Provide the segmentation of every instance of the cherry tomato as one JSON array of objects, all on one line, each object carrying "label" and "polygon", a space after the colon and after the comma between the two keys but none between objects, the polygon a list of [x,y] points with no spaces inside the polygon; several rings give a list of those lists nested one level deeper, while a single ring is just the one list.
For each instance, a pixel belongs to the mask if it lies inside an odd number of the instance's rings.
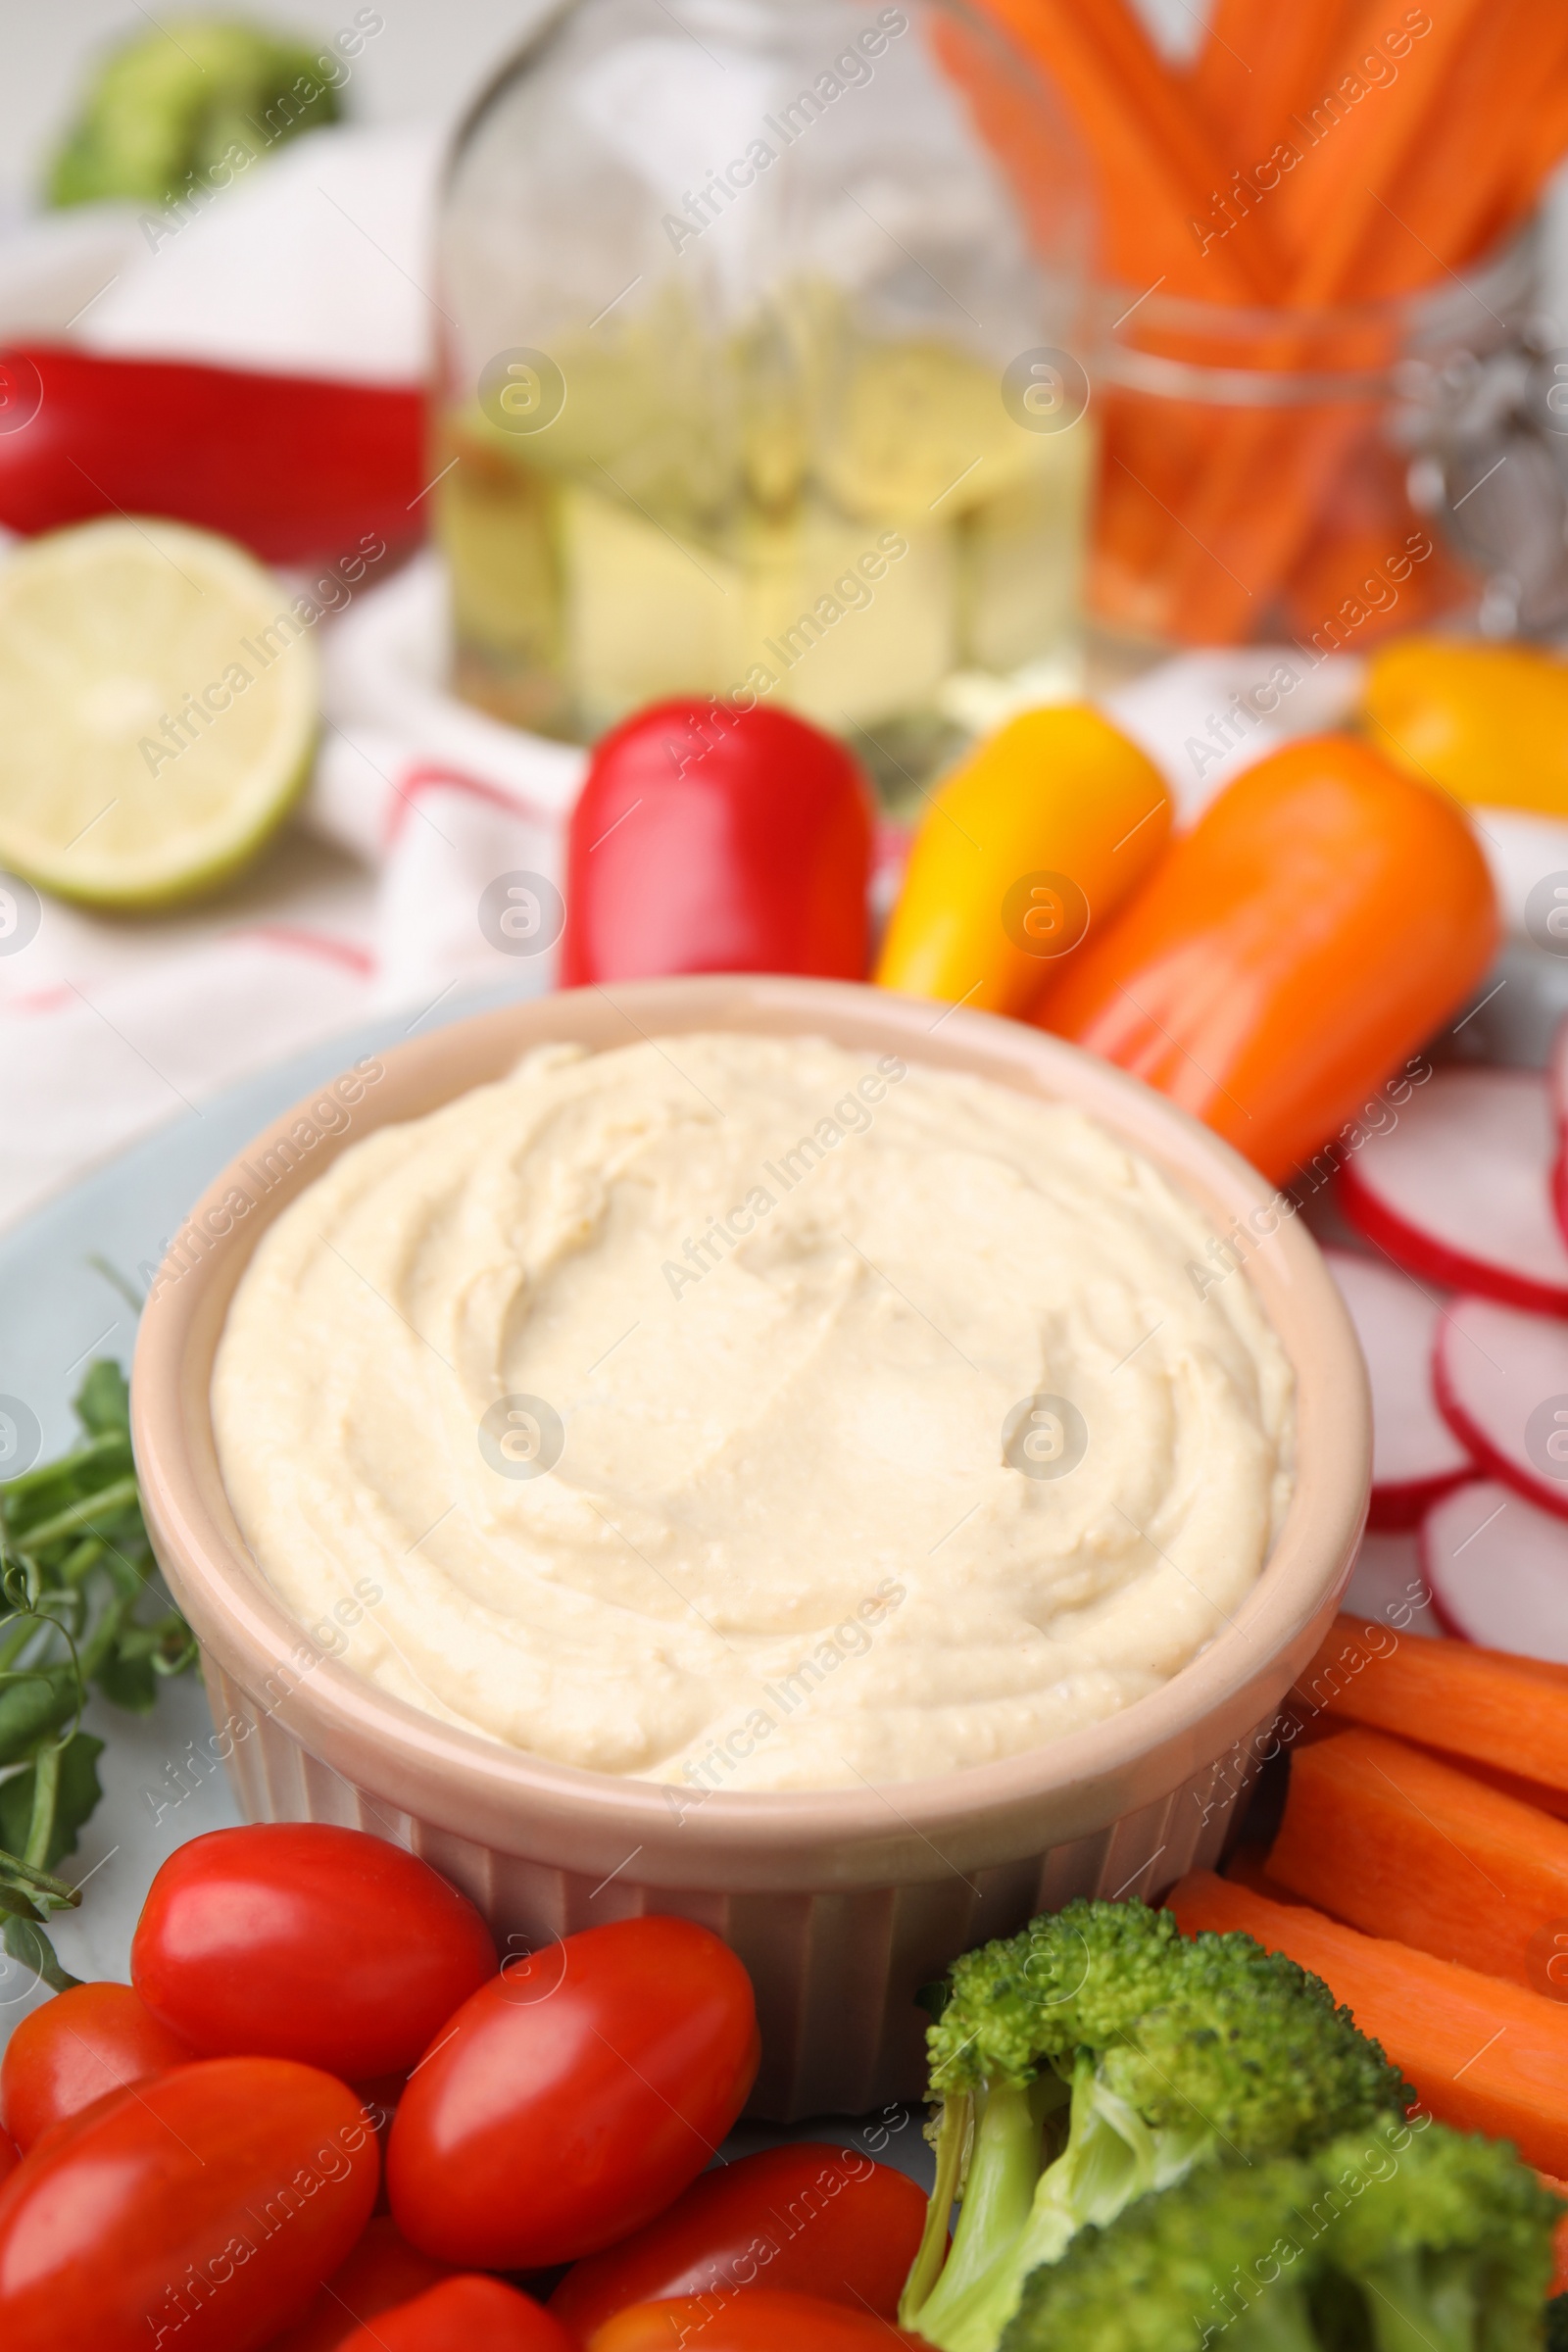
[{"label": "cherry tomato", "polygon": [[110,1981],[81,1984],[56,1995],[17,2025],[0,2064],[0,2120],[22,2153],[29,2150],[45,2129],[76,2114],[109,2092],[189,2062],[196,2052],[150,2012],[132,1988]]},{"label": "cherry tomato", "polygon": [[323,2282],[300,2319],[271,2340],[266,2352],[332,2352],[379,2315],[408,2302],[450,2275],[445,2267],[407,2243],[388,2215],[374,2215],[343,2264]]},{"label": "cherry tomato", "polygon": [[412,2076],[393,2126],[386,2164],[392,2211],[410,2241],[446,2260],[470,2268],[538,2269],[595,2252],[640,2227],[670,2203],[709,2163],[743,2104],[756,2073],[759,2049],[752,1985],[739,1960],[707,1929],[673,1917],[641,1917],[579,1933],[506,1970],[466,2002]]},{"label": "cherry tomato", "polygon": [[872,849],[871,798],[858,766],[841,743],[789,712],[755,705],[746,710],[709,700],[675,700],[654,706],[624,721],[600,741],[568,825],[565,931],[561,955],[564,985],[709,971],[783,972],[858,979],[866,972],[869,941],[867,900]]},{"label": "cherry tomato", "polygon": [[383,2169],[376,2209],[377,2214],[387,2214],[390,2210],[385,2181],[384,2162],[391,2127],[407,2082],[407,2075],[401,2071],[353,2084],[367,2117],[375,2132]]},{"label": "cherry tomato", "polygon": [[20,2152],[7,2133],[0,2130],[0,2184],[4,2181],[15,2169],[20,2161]]},{"label": "cherry tomato", "polygon": [[552,2295],[549,2309],[584,2345],[608,2318],[631,2305],[714,2290],[726,2292],[758,2286],[809,2293],[892,2319],[925,2227],[926,2197],[909,2178],[847,2149],[806,2142],[769,2149],[705,2174],[668,2209],[635,2234],[575,2266]]},{"label": "cherry tomato", "polygon": [[453,2277],[415,2299],[385,2313],[344,2339],[340,2352],[576,2352],[571,2336],[532,2299],[492,2278],[469,2274]]},{"label": "cherry tomato", "polygon": [[818,2297],[764,2289],[738,2293],[729,2302],[717,2305],[712,2295],[644,2303],[623,2311],[599,2328],[591,2339],[591,2352],[678,2352],[696,2345],[703,2352],[894,2352],[901,2346],[911,2352],[932,2352],[927,2339],[892,2327],[884,2320]]},{"label": "cherry tomato", "polygon": [[356,2081],[409,2069],[455,2010],[496,1970],[494,1943],[476,1908],[427,1865],[394,1844],[360,1831],[311,1824],[265,1824],[211,1833],[177,1849],[155,1877],[131,1945],[132,1981],[150,2009],[205,2055],[251,2054],[289,2057]]},{"label": "cherry tomato", "polygon": [[148,2352],[148,2347],[177,2345],[179,2352],[256,2352],[342,2263],[368,2219],[377,2181],[374,2143],[352,2090],[317,2070],[273,2058],[199,2061],[109,2097],[50,2133],[0,2190],[0,2341],[8,2352]]}]

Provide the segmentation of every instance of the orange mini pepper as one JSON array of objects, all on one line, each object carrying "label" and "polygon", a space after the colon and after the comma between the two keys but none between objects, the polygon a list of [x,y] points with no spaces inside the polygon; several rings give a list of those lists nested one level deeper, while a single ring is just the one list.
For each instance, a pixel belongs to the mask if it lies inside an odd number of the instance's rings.
[{"label": "orange mini pepper", "polygon": [[1117,1062],[1205,1121],[1274,1181],[1288,1180],[1307,1155],[1365,1105],[1382,1082],[1462,1004],[1486,969],[1497,940],[1497,915],[1489,870],[1467,822],[1452,801],[1404,775],[1358,739],[1335,734],[1293,743],[1247,771],[1213,802],[1106,933],[1089,943],[1031,1016],[1041,1025]]},{"label": "orange mini pepper", "polygon": [[1144,753],[1088,705],[1066,705],[1030,710],[1004,725],[940,784],[916,835],[874,975],[881,986],[1004,1013],[1023,1013],[1034,1004],[1063,957],[1127,900],[1156,862],[1170,832],[1170,802],[1162,777]]}]

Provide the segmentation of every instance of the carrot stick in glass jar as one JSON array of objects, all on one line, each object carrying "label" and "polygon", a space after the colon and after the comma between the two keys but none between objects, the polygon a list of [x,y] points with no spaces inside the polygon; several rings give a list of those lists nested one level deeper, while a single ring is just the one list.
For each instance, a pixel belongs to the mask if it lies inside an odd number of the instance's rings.
[{"label": "carrot stick in glass jar", "polygon": [[[1536,123],[1551,114],[1545,100],[1568,53],[1568,12],[1531,0],[1496,0],[1451,67],[1435,100],[1435,122],[1442,131],[1418,140],[1381,192],[1385,202],[1380,234],[1366,242],[1356,268],[1355,294],[1360,300],[1415,293],[1441,278],[1442,269],[1463,269],[1481,259],[1520,215],[1520,142],[1529,153]],[[1554,129],[1528,202],[1563,148]],[[1529,90],[1520,85],[1524,61],[1529,60]]]},{"label": "carrot stick in glass jar", "polygon": [[1241,250],[1215,244],[1204,254],[1190,225],[1227,179],[1227,170],[1176,81],[1159,61],[1121,0],[1096,0],[1092,10],[1069,0],[984,0],[984,10],[1051,76],[1073,114],[1098,167],[1105,275],[1138,293],[1153,283],[1219,301],[1265,299],[1279,271],[1266,226]]},{"label": "carrot stick in glass jar", "polygon": [[[1299,265],[1276,281],[1274,298],[1291,309],[1309,310],[1355,301],[1393,240],[1424,239],[1423,221],[1396,221],[1384,194],[1426,142],[1452,140],[1443,118],[1452,81],[1497,0],[1448,0],[1435,13],[1409,6],[1390,29],[1387,0],[1361,0],[1341,43],[1328,85],[1287,130],[1300,158],[1267,197],[1267,220],[1281,249],[1300,255]],[[1262,413],[1247,416],[1216,450],[1216,460],[1170,544],[1174,604],[1186,616],[1185,633],[1195,640],[1232,641],[1250,634],[1311,536],[1328,480],[1364,422],[1335,412],[1304,419]],[[1301,346],[1284,328],[1276,350],[1261,363],[1287,370],[1303,365]],[[1229,241],[1240,245],[1261,215],[1244,220]],[[1440,275],[1447,258],[1439,251],[1431,256],[1430,275]]]},{"label": "carrot stick in glass jar", "polygon": [[1488,966],[1498,931],[1490,870],[1457,807],[1348,736],[1329,735],[1291,744],[1249,770],[1218,797],[1099,940],[1089,938],[1029,1017],[1143,1078],[1208,1124],[1275,1181],[1287,1180],[1345,1121],[1394,1118],[1379,1093],[1386,1080],[1464,1000]]},{"label": "carrot stick in glass jar", "polygon": [[1222,153],[1248,172],[1263,161],[1285,134],[1289,116],[1320,81],[1349,0],[1298,0],[1289,9],[1269,5],[1269,0],[1219,0],[1189,84],[1196,105]]}]

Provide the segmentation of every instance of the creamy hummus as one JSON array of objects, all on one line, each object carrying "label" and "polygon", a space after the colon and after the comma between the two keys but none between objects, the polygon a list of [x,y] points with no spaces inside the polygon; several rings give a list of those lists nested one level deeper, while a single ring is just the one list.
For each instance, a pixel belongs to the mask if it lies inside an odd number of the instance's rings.
[{"label": "creamy hummus", "polygon": [[713,1033],[594,1054],[553,1047],[421,1121],[381,1130],[349,1150],[268,1232],[233,1299],[215,1367],[214,1405],[222,1476],[259,1565],[317,1640],[416,1707],[566,1764],[709,1789],[823,1788],[910,1779],[1009,1755],[1113,1714],[1173,1676],[1227,1621],[1258,1576],[1290,1495],[1294,1397],[1289,1364],[1245,1275],[1217,1279],[1206,1221],[1149,1162],[1085,1114],[969,1078],[810,1041]]}]

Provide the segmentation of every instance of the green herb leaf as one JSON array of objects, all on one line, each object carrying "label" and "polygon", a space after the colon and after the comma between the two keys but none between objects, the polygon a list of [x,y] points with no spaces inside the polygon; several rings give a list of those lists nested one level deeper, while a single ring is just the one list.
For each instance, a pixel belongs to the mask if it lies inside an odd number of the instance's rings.
[{"label": "green herb leaf", "polygon": [[51,1865],[73,1851],[101,1795],[96,1763],[105,1742],[78,1730],[89,1683],[116,1704],[143,1713],[155,1703],[159,1680],[187,1669],[196,1656],[195,1637],[156,1581],[128,1437],[128,1390],[120,1366],[103,1359],[90,1365],[75,1403],[85,1437],[74,1451],[0,1485],[0,1914],[6,1919],[6,1947],[58,1986],[71,1982],[36,1930],[41,1919],[79,1900],[75,1888],[49,1874]]},{"label": "green herb leaf", "polygon": [[55,1992],[73,1989],[81,1983],[62,1967],[48,1937],[39,1927],[21,1917],[13,1915],[5,1920],[3,1940],[7,1953],[28,1968]]},{"label": "green herb leaf", "polygon": [[[61,1749],[52,1834],[42,1859],[42,1868],[49,1872],[57,1862],[75,1851],[80,1832],[103,1796],[96,1766],[106,1742],[79,1731]],[[30,1765],[0,1783],[0,1846],[21,1854],[25,1844],[31,1818],[37,1767]]]},{"label": "green herb leaf", "polygon": [[32,1922],[40,1921],[45,1914],[23,1888],[10,1885],[0,1878],[0,1914]]},{"label": "green herb leaf", "polygon": [[74,1663],[65,1659],[38,1668],[0,1676],[0,1767],[19,1762],[39,1740],[69,1722],[78,1713],[83,1695]]},{"label": "green herb leaf", "polygon": [[93,1675],[94,1684],[113,1703],[129,1712],[143,1714],[150,1712],[157,1702],[159,1680],[149,1654],[137,1654],[127,1645],[112,1650]]},{"label": "green herb leaf", "polygon": [[74,1402],[74,1410],[83,1427],[96,1437],[115,1432],[129,1438],[129,1400],[128,1386],[121,1366],[111,1359],[98,1359],[89,1368]]}]

